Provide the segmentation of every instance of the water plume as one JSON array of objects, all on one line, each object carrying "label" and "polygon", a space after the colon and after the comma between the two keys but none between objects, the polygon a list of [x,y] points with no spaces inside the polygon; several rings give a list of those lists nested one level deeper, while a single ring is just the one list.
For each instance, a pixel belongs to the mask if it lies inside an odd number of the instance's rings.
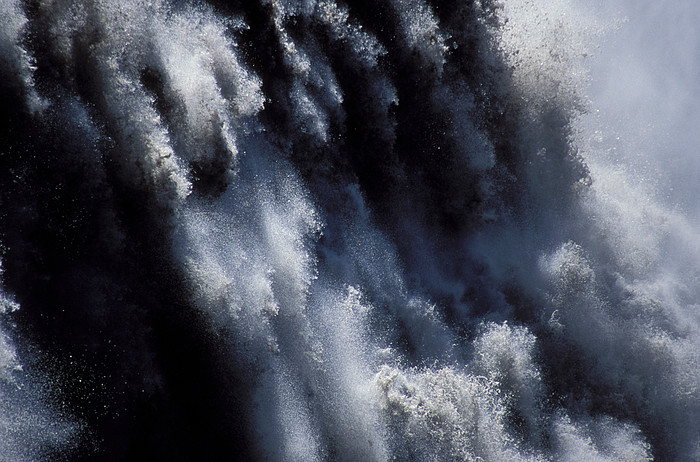
[{"label": "water plume", "polygon": [[632,155],[614,160],[613,126],[599,117],[589,58],[612,28],[595,11],[569,0],[448,1],[264,0],[253,2],[0,0],[0,126],[0,248],[3,265],[0,319],[0,458],[11,460],[407,460],[411,461],[696,460],[700,451],[700,375],[696,217],[686,200],[676,207],[658,193],[665,176],[641,185]]}]

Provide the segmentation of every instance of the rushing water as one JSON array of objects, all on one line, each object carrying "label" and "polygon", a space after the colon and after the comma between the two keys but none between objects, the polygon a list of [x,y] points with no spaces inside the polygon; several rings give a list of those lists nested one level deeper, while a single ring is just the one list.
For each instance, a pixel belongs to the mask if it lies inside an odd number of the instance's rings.
[{"label": "rushing water", "polygon": [[673,6],[622,1],[596,6],[565,0],[385,0],[135,1],[0,0],[0,260],[0,459],[5,460],[641,461],[700,460],[700,211],[696,205],[699,41],[695,28],[700,10],[691,0]]}]

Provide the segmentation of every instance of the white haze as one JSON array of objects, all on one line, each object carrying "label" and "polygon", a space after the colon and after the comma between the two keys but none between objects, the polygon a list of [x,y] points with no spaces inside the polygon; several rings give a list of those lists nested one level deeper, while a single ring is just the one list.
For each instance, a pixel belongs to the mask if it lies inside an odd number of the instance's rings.
[{"label": "white haze", "polygon": [[592,5],[592,10],[602,21],[617,22],[617,30],[609,32],[596,49],[590,61],[591,83],[587,92],[593,111],[586,119],[588,130],[598,130],[597,148],[613,162],[622,163],[634,176],[632,181],[645,184],[660,202],[672,207],[677,206],[692,219],[697,219],[699,211],[694,197],[697,192],[700,153],[700,133],[697,128],[700,117],[700,100],[697,96],[700,90],[700,32],[696,26],[700,18],[700,8],[696,2],[688,0],[665,4],[657,2],[635,2],[619,0]]}]

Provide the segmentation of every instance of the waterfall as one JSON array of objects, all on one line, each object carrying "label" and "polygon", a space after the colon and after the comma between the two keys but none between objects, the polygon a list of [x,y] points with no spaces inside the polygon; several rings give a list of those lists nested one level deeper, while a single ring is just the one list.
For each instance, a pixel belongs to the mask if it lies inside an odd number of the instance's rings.
[{"label": "waterfall", "polygon": [[700,210],[695,202],[699,164],[695,157],[700,36],[694,31],[700,8],[690,0],[672,6],[624,0],[598,5],[571,0],[260,0],[256,1],[188,0],[0,0],[0,460],[541,461],[699,460],[700,456]]}]

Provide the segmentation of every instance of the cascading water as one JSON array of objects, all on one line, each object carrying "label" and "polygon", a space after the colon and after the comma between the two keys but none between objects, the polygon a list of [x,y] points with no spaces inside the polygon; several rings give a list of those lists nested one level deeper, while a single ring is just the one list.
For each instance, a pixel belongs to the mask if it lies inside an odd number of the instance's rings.
[{"label": "cascading water", "polygon": [[[0,236],[2,265],[0,311],[0,460],[110,460],[587,461],[698,460],[700,456],[700,301],[698,229],[692,175],[680,167],[691,155],[675,153],[667,169],[653,139],[654,106],[630,115],[608,101],[624,87],[631,111],[647,69],[619,73],[607,85],[588,76],[605,76],[618,54],[609,46],[595,50],[606,35],[625,34],[625,26],[571,0],[396,0],[122,1],[0,0]],[[689,134],[677,145],[692,148]],[[673,195],[663,188],[680,182]]]}]

